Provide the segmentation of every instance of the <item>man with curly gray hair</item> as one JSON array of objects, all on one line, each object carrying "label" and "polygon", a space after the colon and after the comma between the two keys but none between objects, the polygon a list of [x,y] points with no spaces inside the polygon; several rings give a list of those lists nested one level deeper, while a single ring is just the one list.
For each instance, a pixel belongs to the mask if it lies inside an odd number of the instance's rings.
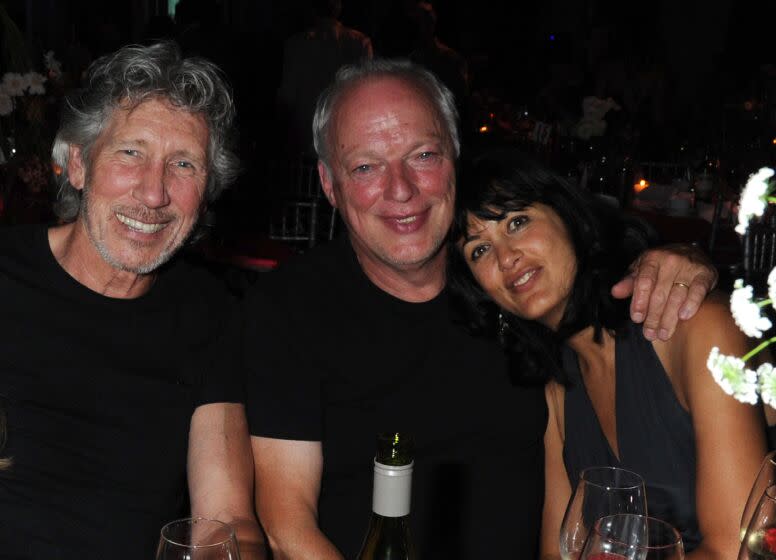
[{"label": "man with curly gray hair", "polygon": [[183,58],[175,44],[161,43],[149,46],[128,46],[93,62],[82,89],[68,95],[53,150],[59,188],[57,210],[64,223],[51,229],[41,225],[8,228],[0,234],[0,285],[6,304],[0,319],[0,392],[7,415],[7,453],[12,465],[0,473],[0,541],[4,553],[18,558],[147,558],[152,556],[163,523],[189,515],[215,518],[234,524],[245,559],[261,556],[262,538],[252,505],[252,461],[240,380],[234,375],[236,313],[226,290],[203,270],[174,255],[191,236],[202,212],[236,176],[236,159],[229,147],[234,111],[231,92],[217,67],[202,58]]}]

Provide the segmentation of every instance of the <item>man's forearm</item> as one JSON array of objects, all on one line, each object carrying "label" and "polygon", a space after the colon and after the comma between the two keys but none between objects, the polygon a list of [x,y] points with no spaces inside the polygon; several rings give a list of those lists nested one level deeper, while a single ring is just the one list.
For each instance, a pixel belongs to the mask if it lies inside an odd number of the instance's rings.
[{"label": "man's forearm", "polygon": [[345,560],[342,555],[317,527],[297,529],[292,533],[287,531],[273,537],[273,531],[268,527],[267,534],[269,545],[272,551],[272,560]]},{"label": "man's forearm", "polygon": [[266,541],[263,533],[258,523],[255,519],[233,519],[230,523],[234,527],[237,539],[241,560],[267,560],[269,556]]}]

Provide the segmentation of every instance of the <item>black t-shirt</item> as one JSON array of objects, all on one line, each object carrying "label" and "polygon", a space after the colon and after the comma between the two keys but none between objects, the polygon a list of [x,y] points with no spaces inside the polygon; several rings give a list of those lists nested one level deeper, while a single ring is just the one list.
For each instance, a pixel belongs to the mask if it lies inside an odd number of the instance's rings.
[{"label": "black t-shirt", "polygon": [[247,301],[246,350],[249,424],[253,435],[323,442],[324,468],[319,508],[320,527],[347,558],[355,558],[365,534],[371,509],[372,470],[376,433],[395,430],[411,432],[416,443],[412,501],[412,531],[422,558],[536,557],[543,493],[543,436],[547,420],[542,387],[518,386],[508,375],[503,351],[494,343],[473,338],[453,322],[446,292],[426,303],[406,303],[376,288],[363,273],[347,240],[343,239],[318,248],[280,270],[264,275]]},{"label": "black t-shirt", "polygon": [[203,271],[179,261],[161,271],[150,291],[142,297],[126,300],[103,297],[80,284],[60,267],[50,250],[45,226],[29,226],[0,230],[0,405],[7,412],[8,440],[2,455],[13,458],[12,468],[0,472],[0,558],[152,558],[162,524],[185,515],[185,472],[190,420],[195,407],[206,402],[242,402],[242,387],[232,363],[238,353],[232,302],[217,281]]}]

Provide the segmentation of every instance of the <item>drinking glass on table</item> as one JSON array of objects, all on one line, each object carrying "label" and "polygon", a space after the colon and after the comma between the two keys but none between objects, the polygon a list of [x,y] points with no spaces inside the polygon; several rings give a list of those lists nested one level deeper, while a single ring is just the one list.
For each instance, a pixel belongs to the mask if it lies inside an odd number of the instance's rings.
[{"label": "drinking glass on table", "polygon": [[201,518],[187,518],[170,522],[162,528],[156,556],[156,560],[240,560],[234,529],[228,524],[220,521]]},{"label": "drinking glass on table", "polygon": [[765,457],[751,490],[745,506],[741,520],[740,537],[743,541],[744,536],[766,488],[776,483],[776,450],[768,453]]},{"label": "drinking glass on table", "polygon": [[616,514],[598,519],[590,534],[580,556],[580,560],[684,560],[684,551],[681,536],[677,530],[669,524],[659,519],[635,514]]},{"label": "drinking glass on table", "polygon": [[744,535],[738,555],[739,560],[763,560],[776,559],[776,485],[771,485],[766,488],[752,514],[751,520]]},{"label": "drinking glass on table", "polygon": [[577,486],[570,499],[562,522],[560,536],[560,552],[563,560],[577,560],[589,533],[597,520],[608,515],[624,513],[647,515],[645,484],[641,476],[633,472],[618,467],[592,467],[581,471]]}]

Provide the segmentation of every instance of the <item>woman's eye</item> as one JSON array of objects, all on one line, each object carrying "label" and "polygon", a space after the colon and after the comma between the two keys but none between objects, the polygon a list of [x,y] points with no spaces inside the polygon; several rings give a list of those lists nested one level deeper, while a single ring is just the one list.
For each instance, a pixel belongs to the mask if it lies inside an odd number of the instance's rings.
[{"label": "woman's eye", "polygon": [[516,216],[510,219],[508,223],[508,230],[511,232],[515,231],[523,225],[528,222],[528,217],[521,215],[520,216]]},{"label": "woman's eye", "polygon": [[427,151],[419,154],[418,157],[421,160],[425,161],[431,159],[436,155],[434,152]]},{"label": "woman's eye", "polygon": [[135,156],[139,155],[139,152],[137,150],[131,149],[125,149],[121,151],[123,152],[122,153],[129,156]]},{"label": "woman's eye", "polygon": [[355,174],[356,173],[365,173],[369,172],[372,168],[371,165],[367,164],[363,164],[358,166],[354,169]]},{"label": "woman's eye", "polygon": [[472,261],[476,261],[478,259],[485,253],[487,249],[487,245],[477,245],[471,252],[471,257],[470,257]]}]

